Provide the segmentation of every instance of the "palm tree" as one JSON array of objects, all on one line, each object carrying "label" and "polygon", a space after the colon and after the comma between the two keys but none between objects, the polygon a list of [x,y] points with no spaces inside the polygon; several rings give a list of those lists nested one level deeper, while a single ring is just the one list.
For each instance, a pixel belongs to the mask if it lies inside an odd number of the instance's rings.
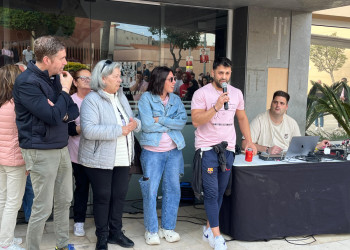
[{"label": "palm tree", "polygon": [[[312,81],[313,86],[310,91],[309,96],[308,94],[307,108],[306,129],[308,129],[321,112],[325,115],[332,115],[338,122],[340,126],[344,129],[348,136],[350,136],[350,127],[349,129],[350,121],[350,103],[349,105],[350,89],[345,82],[340,82],[336,83],[329,87],[324,84],[320,84]],[[344,92],[347,98],[345,102],[341,101],[338,95],[344,87]],[[315,94],[317,90],[321,91],[323,95],[320,99]]]}]

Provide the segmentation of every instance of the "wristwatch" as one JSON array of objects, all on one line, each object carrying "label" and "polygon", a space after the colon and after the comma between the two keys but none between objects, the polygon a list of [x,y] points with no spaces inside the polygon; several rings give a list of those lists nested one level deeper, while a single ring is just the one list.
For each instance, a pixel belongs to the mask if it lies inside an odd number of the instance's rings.
[{"label": "wristwatch", "polygon": [[266,147],[266,153],[269,153],[269,148],[271,147]]}]

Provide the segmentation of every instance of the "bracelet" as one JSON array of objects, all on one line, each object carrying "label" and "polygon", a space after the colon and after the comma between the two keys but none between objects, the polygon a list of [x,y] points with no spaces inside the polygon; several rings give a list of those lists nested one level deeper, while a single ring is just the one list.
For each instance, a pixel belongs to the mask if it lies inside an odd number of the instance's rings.
[{"label": "bracelet", "polygon": [[270,153],[268,152],[270,147],[266,147],[266,153]]},{"label": "bracelet", "polygon": [[217,112],[219,111],[215,108],[215,104],[213,107],[216,112]]}]

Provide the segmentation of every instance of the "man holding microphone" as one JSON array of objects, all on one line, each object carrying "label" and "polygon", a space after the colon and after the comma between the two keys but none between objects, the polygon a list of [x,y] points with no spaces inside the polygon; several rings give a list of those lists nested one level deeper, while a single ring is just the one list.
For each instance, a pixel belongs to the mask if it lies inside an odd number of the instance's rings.
[{"label": "man holding microphone", "polygon": [[[219,213],[224,193],[228,183],[234,159],[234,153],[236,142],[236,134],[234,124],[234,117],[236,114],[241,132],[247,139],[246,149],[250,147],[255,155],[257,151],[251,139],[249,124],[244,108],[244,101],[242,92],[238,89],[226,83],[230,81],[232,63],[227,57],[220,57],[215,60],[213,64],[212,76],[214,77],[214,83],[206,85],[196,91],[193,96],[191,105],[192,123],[197,128],[195,132],[195,144],[196,152],[200,151],[201,159],[202,181],[204,196],[204,202],[206,213],[208,218],[207,225],[203,231],[203,239],[207,241],[216,250],[227,249],[224,238],[221,236],[219,226]],[[227,84],[227,92],[223,91],[223,85]]]}]

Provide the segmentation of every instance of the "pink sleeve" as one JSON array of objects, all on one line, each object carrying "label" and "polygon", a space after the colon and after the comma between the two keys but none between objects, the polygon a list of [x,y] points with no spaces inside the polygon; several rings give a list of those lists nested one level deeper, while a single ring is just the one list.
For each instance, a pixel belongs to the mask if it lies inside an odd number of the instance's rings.
[{"label": "pink sleeve", "polygon": [[192,98],[191,105],[191,110],[194,109],[200,109],[205,110],[207,109],[205,100],[203,91],[197,90],[194,94]]},{"label": "pink sleeve", "polygon": [[240,110],[244,110],[244,100],[242,92],[239,90],[238,91],[238,102],[237,109]]}]

